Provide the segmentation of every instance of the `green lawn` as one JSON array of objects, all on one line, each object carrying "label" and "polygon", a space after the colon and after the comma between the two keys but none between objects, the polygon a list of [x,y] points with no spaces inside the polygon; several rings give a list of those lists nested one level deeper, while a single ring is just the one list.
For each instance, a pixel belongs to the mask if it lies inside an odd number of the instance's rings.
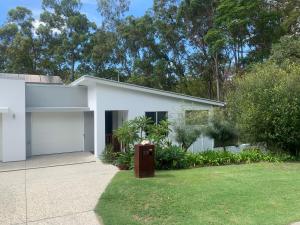
[{"label": "green lawn", "polygon": [[214,224],[227,225],[231,224],[244,225],[252,224],[257,225],[285,225],[295,221],[300,221],[300,164],[286,163],[261,163],[255,164],[214,167],[208,167],[195,169],[172,171],[158,171],[155,178],[139,179],[134,178],[132,171],[119,172],[112,181],[101,198],[95,210],[102,218],[105,225],[144,225],[148,224],[155,225],[201,225]]}]

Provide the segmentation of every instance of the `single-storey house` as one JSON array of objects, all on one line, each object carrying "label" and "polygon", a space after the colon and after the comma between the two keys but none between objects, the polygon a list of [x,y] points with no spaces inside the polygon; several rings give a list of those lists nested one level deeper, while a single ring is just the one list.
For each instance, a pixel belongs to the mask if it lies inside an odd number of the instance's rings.
[{"label": "single-storey house", "polygon": [[[106,145],[112,141],[112,132],[125,121],[144,115],[149,116],[157,122],[163,117],[167,117],[171,122],[175,122],[188,110],[204,110],[208,111],[215,107],[223,106],[222,102],[194,97],[145,87],[116,81],[87,76],[83,76],[68,85],[63,84],[59,79],[45,76],[10,74],[0,74],[0,161],[6,162],[24,160],[29,157],[37,155],[83,151],[93,152],[96,157],[100,156]],[[209,149],[213,147],[213,140],[202,136],[190,149],[194,150]],[[170,139],[174,138],[170,133]]]}]

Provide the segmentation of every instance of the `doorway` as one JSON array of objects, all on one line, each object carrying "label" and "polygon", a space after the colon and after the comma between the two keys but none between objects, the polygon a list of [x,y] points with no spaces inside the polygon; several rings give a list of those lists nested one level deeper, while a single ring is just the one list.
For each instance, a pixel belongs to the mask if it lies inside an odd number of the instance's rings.
[{"label": "doorway", "polygon": [[129,111],[121,110],[107,110],[109,111],[105,111],[105,145],[112,145],[114,151],[120,151],[121,147],[119,142],[118,142],[117,138],[115,138],[113,134],[115,130],[122,126],[123,123],[127,120],[128,112]]}]

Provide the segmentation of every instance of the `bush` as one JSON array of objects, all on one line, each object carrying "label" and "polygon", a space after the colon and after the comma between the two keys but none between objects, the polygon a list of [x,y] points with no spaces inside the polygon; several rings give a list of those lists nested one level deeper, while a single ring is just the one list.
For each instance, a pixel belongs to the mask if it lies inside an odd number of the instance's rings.
[{"label": "bush", "polygon": [[104,150],[101,156],[102,161],[105,163],[111,163],[113,164],[118,157],[118,152],[116,152],[113,150],[113,146],[111,145],[107,145]]},{"label": "bush", "polygon": [[197,153],[187,153],[186,157],[189,165],[193,167],[210,166],[215,166],[235,164],[249,163],[262,162],[262,161],[269,162],[275,162],[292,161],[296,159],[285,154],[281,155],[277,155],[269,153],[264,153],[258,149],[248,149],[239,153],[235,153],[224,151],[208,151]]},{"label": "bush", "polygon": [[233,91],[230,92],[227,99],[229,113],[236,122],[240,132],[241,138],[248,142],[257,143],[265,143],[268,149],[275,150],[281,149],[293,155],[298,155],[300,148],[300,69],[300,65],[289,63],[286,67],[282,68],[275,64],[269,62],[255,67],[247,74],[241,78],[235,79]]},{"label": "bush", "polygon": [[226,146],[228,146],[236,144],[238,138],[238,134],[236,129],[233,123],[229,120],[227,115],[225,114],[224,110],[214,109],[213,113],[209,116],[209,122],[205,129],[204,128],[204,133],[209,137],[213,139],[215,143],[215,147],[223,147],[224,151],[226,150]]},{"label": "bush", "polygon": [[181,146],[186,152],[190,146],[199,138],[201,134],[201,130],[200,129],[196,127],[190,126],[183,124],[179,124],[181,125],[176,125],[174,128],[175,134],[175,138],[176,140]]},{"label": "bush", "polygon": [[134,155],[133,151],[129,151],[127,152],[119,152],[117,156],[117,159],[113,162],[119,169],[124,170],[132,169],[134,167],[134,163],[133,159]]},{"label": "bush", "polygon": [[155,168],[159,170],[179,169],[187,168],[190,166],[186,157],[186,152],[179,147],[173,145],[166,148],[157,148],[155,154]]},{"label": "bush", "polygon": [[168,134],[170,131],[169,127],[170,123],[167,121],[163,120],[158,124],[152,124],[151,119],[144,116],[140,116],[132,120],[127,121],[123,123],[123,125],[114,131],[114,135],[118,140],[121,144],[123,150],[127,152],[131,151],[136,143],[140,142],[144,139],[147,139],[157,146],[169,145]]},{"label": "bush", "polygon": [[[155,155],[155,169],[160,170],[183,169],[195,167],[214,166],[228,165],[235,164],[251,163],[262,162],[277,162],[294,161],[298,159],[289,155],[283,154],[279,154],[265,153],[258,149],[246,149],[239,153],[234,153],[226,151],[213,151],[213,150],[202,152],[196,153],[186,152],[178,146],[171,145],[171,146],[163,148],[156,148]],[[134,169],[134,151],[124,152],[113,152],[111,147],[108,147],[103,155],[103,160],[117,166],[123,170]]]}]

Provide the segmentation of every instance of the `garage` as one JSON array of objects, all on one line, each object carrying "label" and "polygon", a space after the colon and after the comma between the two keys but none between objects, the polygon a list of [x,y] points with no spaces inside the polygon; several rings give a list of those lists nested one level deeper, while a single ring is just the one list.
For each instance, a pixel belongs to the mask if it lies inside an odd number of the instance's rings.
[{"label": "garage", "polygon": [[38,155],[49,154],[62,153],[83,151],[84,147],[84,116],[83,112],[31,112],[31,155]]}]

